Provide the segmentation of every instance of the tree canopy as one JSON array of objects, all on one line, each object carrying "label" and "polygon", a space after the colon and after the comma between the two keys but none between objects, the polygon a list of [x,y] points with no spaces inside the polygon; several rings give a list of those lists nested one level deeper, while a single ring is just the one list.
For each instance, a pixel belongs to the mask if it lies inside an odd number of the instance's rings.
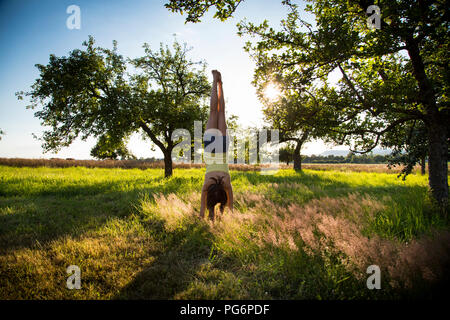
[{"label": "tree canopy", "polygon": [[201,0],[197,1],[187,0],[169,0],[169,2],[164,6],[173,12],[177,12],[181,14],[187,13],[186,22],[201,22],[200,18],[210,9],[208,8],[214,7],[216,11],[213,17],[223,21],[231,17],[234,12],[238,6],[243,0]]},{"label": "tree canopy", "polygon": [[[210,87],[205,74],[205,62],[192,62],[186,57],[190,48],[175,41],[171,49],[167,46],[161,45],[158,51],[153,51],[148,44],[144,44],[145,56],[134,59],[126,59],[117,53],[117,43],[113,42],[113,49],[95,47],[93,36],[83,43],[84,48],[71,51],[68,56],[58,57],[51,55],[48,65],[36,65],[40,72],[40,77],[35,82],[29,92],[17,92],[18,98],[29,97],[31,102],[28,108],[37,109],[35,116],[41,120],[42,124],[50,128],[44,132],[42,138],[44,151],[56,151],[63,147],[68,146],[79,136],[84,140],[91,136],[99,138],[97,145],[94,149],[94,153],[105,153],[101,149],[120,147],[125,139],[135,132],[141,132],[146,136],[163,152],[165,161],[165,176],[172,175],[172,163],[171,152],[178,142],[172,139],[172,131],[177,128],[183,128],[193,132],[193,120],[205,120],[207,107],[203,100],[208,96]],[[138,71],[132,74],[127,72],[128,63]]]}]

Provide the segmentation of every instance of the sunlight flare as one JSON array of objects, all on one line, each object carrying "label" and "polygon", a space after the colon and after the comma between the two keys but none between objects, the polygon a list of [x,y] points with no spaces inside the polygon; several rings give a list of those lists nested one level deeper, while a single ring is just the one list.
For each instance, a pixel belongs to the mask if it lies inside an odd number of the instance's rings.
[{"label": "sunlight flare", "polygon": [[278,100],[281,94],[281,91],[278,85],[272,82],[268,83],[265,88],[263,93],[265,98],[272,102]]}]

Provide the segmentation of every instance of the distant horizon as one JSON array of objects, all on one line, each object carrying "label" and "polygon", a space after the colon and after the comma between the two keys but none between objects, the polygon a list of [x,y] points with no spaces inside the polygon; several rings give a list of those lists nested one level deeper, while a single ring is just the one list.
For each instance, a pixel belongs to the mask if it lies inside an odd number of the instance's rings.
[{"label": "distant horizon", "polygon": [[[0,156],[0,158],[13,159],[44,159],[48,160],[55,159],[66,160],[70,159],[79,160],[109,160],[107,159],[97,159],[93,157],[88,159],[84,158],[68,157],[61,157],[57,156],[45,157],[26,157],[28,158],[20,157],[8,157]],[[344,156],[351,152],[349,149],[330,149],[318,154],[311,153],[311,154],[302,153],[302,156],[326,156],[330,155],[339,156]],[[390,149],[376,148],[367,154],[380,155],[386,155],[390,153]],[[164,161],[163,157],[149,156],[151,157],[138,157],[134,160],[141,160],[152,159]],[[347,152],[344,155],[343,152]],[[116,159],[119,160],[121,159]]]}]

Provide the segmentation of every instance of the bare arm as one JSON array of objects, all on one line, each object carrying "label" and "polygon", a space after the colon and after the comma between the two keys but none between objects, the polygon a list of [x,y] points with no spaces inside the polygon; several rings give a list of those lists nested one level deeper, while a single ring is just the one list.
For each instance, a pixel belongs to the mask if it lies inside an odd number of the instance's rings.
[{"label": "bare arm", "polygon": [[224,188],[227,194],[227,198],[228,198],[227,204],[231,211],[233,211],[233,192],[231,182],[231,177],[227,175],[227,176],[224,177],[224,184],[225,182]]},{"label": "bare arm", "polygon": [[207,178],[207,176],[205,176],[205,180],[201,190],[201,202],[200,213],[200,217],[202,217],[202,219],[205,215],[207,199],[207,194],[209,185],[211,184],[210,179]]},{"label": "bare arm", "polygon": [[206,201],[207,191],[202,189],[201,194],[201,200],[200,217],[204,219],[206,206]]}]

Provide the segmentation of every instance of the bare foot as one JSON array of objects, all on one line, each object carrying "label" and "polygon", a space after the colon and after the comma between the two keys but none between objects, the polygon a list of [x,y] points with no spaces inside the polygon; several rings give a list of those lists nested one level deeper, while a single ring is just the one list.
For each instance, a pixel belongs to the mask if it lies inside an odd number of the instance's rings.
[{"label": "bare foot", "polygon": [[221,82],[221,76],[220,72],[216,70],[212,70],[213,78],[215,81],[220,82]]}]

